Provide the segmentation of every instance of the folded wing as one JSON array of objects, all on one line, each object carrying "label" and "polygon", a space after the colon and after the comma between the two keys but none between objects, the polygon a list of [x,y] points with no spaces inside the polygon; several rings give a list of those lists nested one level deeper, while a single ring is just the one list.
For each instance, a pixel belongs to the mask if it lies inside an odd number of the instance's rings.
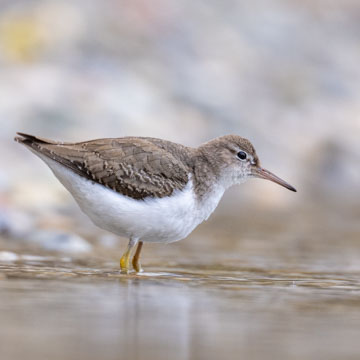
[{"label": "folded wing", "polygon": [[119,193],[135,199],[144,199],[148,197],[155,197],[160,198],[169,196],[176,190],[182,190],[187,184],[189,171],[181,160],[163,146],[152,139],[142,138],[125,138],[101,139],[78,143],[63,143],[45,139],[22,133],[19,133],[15,140],[52,159],[69,168],[81,176],[107,187]]}]

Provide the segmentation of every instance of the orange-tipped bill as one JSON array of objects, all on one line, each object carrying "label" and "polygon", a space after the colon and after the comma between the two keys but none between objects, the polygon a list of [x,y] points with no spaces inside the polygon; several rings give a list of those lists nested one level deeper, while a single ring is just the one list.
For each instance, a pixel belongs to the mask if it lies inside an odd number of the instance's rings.
[{"label": "orange-tipped bill", "polygon": [[254,177],[265,179],[276,183],[292,191],[296,192],[297,190],[292,186],[274,174],[267,170],[260,167],[254,166],[251,173]]}]

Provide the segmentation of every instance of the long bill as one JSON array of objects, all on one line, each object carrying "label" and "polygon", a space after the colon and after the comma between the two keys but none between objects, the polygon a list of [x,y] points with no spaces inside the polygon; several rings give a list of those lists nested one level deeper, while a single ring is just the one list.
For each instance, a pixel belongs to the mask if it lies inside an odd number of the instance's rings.
[{"label": "long bill", "polygon": [[294,192],[298,191],[292,186],[274,174],[269,171],[258,166],[254,166],[252,169],[251,174],[255,177],[264,179],[269,180],[282,186]]}]

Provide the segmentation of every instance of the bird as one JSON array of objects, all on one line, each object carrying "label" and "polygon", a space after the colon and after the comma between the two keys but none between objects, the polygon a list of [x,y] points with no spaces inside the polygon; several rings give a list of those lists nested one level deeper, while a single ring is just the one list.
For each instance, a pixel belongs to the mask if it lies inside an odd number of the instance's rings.
[{"label": "bird", "polygon": [[120,272],[125,273],[132,272],[131,267],[137,273],[142,271],[140,256],[143,244],[147,242],[170,243],[184,239],[201,223],[209,218],[219,203],[225,191],[234,185],[242,183],[250,178],[258,178],[270,180],[296,193],[296,188],[262,167],[254,147],[250,141],[238,135],[227,135],[215,138],[195,148],[152,137],[132,137],[106,138],[80,142],[59,142],[19,132],[14,140],[24,145],[48,165],[56,177],[71,194],[83,212],[99,227],[129,240],[127,247],[120,260]]}]

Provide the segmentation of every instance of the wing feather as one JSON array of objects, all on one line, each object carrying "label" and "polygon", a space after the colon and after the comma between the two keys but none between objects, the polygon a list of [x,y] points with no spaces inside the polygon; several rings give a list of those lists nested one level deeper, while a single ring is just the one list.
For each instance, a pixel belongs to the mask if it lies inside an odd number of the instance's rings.
[{"label": "wing feather", "polygon": [[15,140],[26,145],[71,169],[78,174],[107,187],[117,192],[135,199],[144,199],[148,197],[156,197],[160,198],[169,196],[176,190],[182,190],[186,185],[188,181],[189,168],[173,149],[177,149],[176,146],[167,146],[158,139],[144,138],[130,138],[102,139],[79,143],[60,143],[26,134],[20,134]]}]

